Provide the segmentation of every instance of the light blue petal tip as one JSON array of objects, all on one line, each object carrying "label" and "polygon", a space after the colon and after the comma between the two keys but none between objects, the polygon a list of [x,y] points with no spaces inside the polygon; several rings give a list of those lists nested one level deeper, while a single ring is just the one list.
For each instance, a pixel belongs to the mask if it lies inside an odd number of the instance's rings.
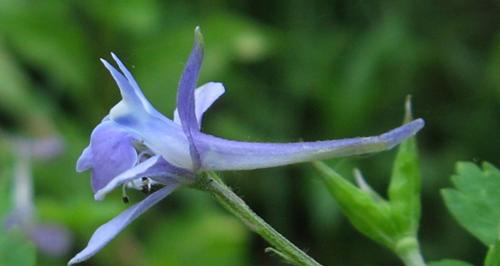
[{"label": "light blue petal tip", "polygon": [[123,64],[122,62],[115,53],[112,52],[110,53],[115,62],[120,66],[124,65]]},{"label": "light blue petal tip", "polygon": [[195,32],[195,43],[200,44],[198,45],[203,46],[204,42],[203,34],[202,34],[200,26],[196,26],[195,29],[194,34]]},{"label": "light blue petal tip", "polygon": [[400,143],[403,140],[413,136],[424,127],[425,123],[423,119],[419,118],[390,131],[381,135],[381,139],[387,141],[387,148],[389,149]]},{"label": "light blue petal tip", "polygon": [[415,126],[415,133],[422,129],[425,125],[425,121],[421,118],[417,118],[419,119],[414,120]]},{"label": "light blue petal tip", "polygon": [[101,63],[109,70],[113,69],[114,71],[114,67],[108,62],[104,59],[102,58],[100,58]]}]

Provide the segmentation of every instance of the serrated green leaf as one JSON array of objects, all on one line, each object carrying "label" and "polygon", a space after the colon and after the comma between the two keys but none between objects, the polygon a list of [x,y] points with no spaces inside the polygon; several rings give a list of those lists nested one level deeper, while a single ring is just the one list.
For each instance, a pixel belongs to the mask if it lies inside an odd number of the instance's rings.
[{"label": "serrated green leaf", "polygon": [[442,260],[430,262],[426,265],[431,266],[473,266],[473,265],[467,262],[462,261],[458,260],[450,259],[444,259]]},{"label": "serrated green leaf", "polygon": [[456,165],[457,170],[457,174],[451,178],[455,188],[445,189],[442,190],[442,195],[448,208],[458,222],[472,234],[487,246],[493,245],[496,240],[498,225],[500,221],[500,195],[499,191],[500,187],[500,171],[492,165],[487,163],[483,163],[483,170],[473,163],[461,162]]}]

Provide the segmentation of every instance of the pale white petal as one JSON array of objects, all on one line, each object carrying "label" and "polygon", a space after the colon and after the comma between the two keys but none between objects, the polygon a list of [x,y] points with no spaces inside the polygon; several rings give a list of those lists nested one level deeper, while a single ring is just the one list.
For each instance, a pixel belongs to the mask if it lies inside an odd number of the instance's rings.
[{"label": "pale white petal", "polygon": [[[203,115],[208,109],[225,91],[224,87],[223,87],[222,83],[216,82],[210,82],[201,86],[195,90],[195,111],[196,117],[198,121],[198,125],[201,125],[202,121]],[[174,122],[180,125],[180,120],[179,115],[177,109],[174,112]]]}]

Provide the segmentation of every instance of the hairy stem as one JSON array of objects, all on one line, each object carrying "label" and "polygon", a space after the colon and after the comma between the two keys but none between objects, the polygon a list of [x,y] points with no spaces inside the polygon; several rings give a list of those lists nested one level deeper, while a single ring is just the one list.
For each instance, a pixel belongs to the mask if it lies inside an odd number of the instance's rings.
[{"label": "hairy stem", "polygon": [[400,257],[406,266],[424,266],[426,265],[419,251],[417,250],[414,251],[409,253],[407,253],[401,256]]},{"label": "hairy stem", "polygon": [[421,254],[418,242],[414,237],[407,237],[400,240],[396,246],[395,251],[403,262],[405,266],[426,266],[425,262]]},{"label": "hairy stem", "polygon": [[250,229],[258,234],[274,247],[275,253],[279,255],[290,263],[296,265],[319,266],[321,265],[297,247],[273,228],[248,207],[249,206],[218,178],[214,173],[211,173],[207,176],[200,177],[198,182],[197,187],[210,193],[227,209],[235,215],[247,225]]}]

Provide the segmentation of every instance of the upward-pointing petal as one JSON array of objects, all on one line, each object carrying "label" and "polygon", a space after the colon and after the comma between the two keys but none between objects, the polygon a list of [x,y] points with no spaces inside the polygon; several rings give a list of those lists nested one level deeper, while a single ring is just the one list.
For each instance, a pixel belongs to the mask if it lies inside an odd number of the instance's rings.
[{"label": "upward-pointing petal", "polygon": [[185,130],[198,130],[198,125],[195,113],[195,97],[194,93],[196,86],[201,66],[203,56],[202,35],[198,26],[195,30],[195,42],[180,80],[178,88],[177,101],[177,108],[182,125]]},{"label": "upward-pointing petal", "polygon": [[111,53],[111,55],[114,60],[123,74],[134,91],[134,92],[136,96],[141,102],[143,106],[146,110],[148,113],[162,117],[163,117],[151,104],[146,98],[142,92],[138,84],[130,72],[118,57],[113,53]]},{"label": "upward-pointing petal", "polygon": [[244,170],[271,167],[322,159],[371,153],[390,149],[405,139],[413,135],[421,129],[424,125],[423,119],[417,119],[409,123],[377,136],[324,141],[289,143],[263,143],[243,142],[227,140],[200,133],[197,136],[196,141],[201,153],[202,162],[201,169],[206,170]]},{"label": "upward-pointing petal", "polygon": [[199,129],[199,127],[195,112],[195,98],[194,93],[200,70],[203,57],[203,51],[202,36],[199,27],[196,27],[195,32],[195,43],[187,62],[180,80],[177,97],[177,108],[183,129],[187,137],[190,144],[190,152],[193,163],[195,169],[199,167],[200,156],[193,140],[193,136]]},{"label": "upward-pointing petal", "polygon": [[[121,73],[107,62],[105,60],[101,60],[105,66],[109,71],[119,86],[123,99],[111,109],[110,113],[105,120],[109,120],[119,125],[126,131],[136,136],[154,152],[161,155],[167,160],[178,166],[191,170],[193,165],[189,149],[191,145],[183,129],[177,124],[170,120],[154,109],[144,96],[137,84],[130,73],[119,59],[114,54],[113,57],[123,73]],[[85,159],[78,165],[82,168],[85,166]],[[85,155],[84,159],[88,158]]]},{"label": "upward-pointing petal", "polygon": [[120,90],[123,99],[126,104],[137,111],[142,111],[146,109],[143,104],[143,100],[141,99],[141,95],[139,95],[134,87],[128,82],[130,81],[104,59],[100,59],[101,61],[110,73],[117,84]]},{"label": "upward-pointing petal", "polygon": [[153,193],[142,201],[132,206],[105,224],[99,227],[94,233],[88,243],[87,247],[80,252],[68,262],[68,265],[76,264],[85,261],[94,255],[106,245],[122,231],[129,224],[155,204],[164,198],[172,192],[178,187],[178,184],[173,183]]},{"label": "upward-pointing petal", "polygon": [[144,98],[144,96],[140,90],[138,85],[137,83],[130,72],[125,66],[119,58],[113,53],[111,53],[111,55],[114,60],[117,64],[119,68],[135,91],[141,98]]}]

